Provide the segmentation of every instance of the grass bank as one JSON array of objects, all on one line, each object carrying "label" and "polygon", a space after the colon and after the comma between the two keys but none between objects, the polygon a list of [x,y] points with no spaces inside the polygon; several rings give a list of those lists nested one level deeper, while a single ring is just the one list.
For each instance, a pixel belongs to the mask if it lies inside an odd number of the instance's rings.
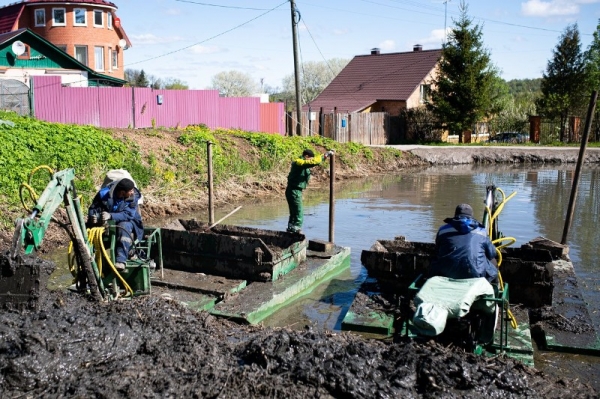
[{"label": "grass bank", "polygon": [[[0,111],[0,138],[4,144],[0,149],[0,165],[4,173],[0,177],[0,202],[4,211],[0,218],[0,228],[6,232],[12,230],[14,220],[26,213],[22,205],[21,193],[25,194],[23,183],[28,182],[39,196],[49,180],[49,173],[43,170],[30,175],[39,165],[46,165],[55,171],[74,167],[77,177],[76,186],[84,204],[88,204],[102,181],[106,172],[111,169],[128,169],[138,184],[145,197],[144,214],[149,218],[176,214],[204,208],[207,203],[207,142],[212,143],[214,185],[217,202],[279,193],[284,189],[290,161],[300,155],[306,147],[322,153],[330,149],[336,151],[336,178],[341,179],[391,172],[420,163],[419,159],[395,149],[371,148],[354,143],[340,143],[321,137],[283,137],[278,135],[221,129],[210,129],[205,126],[189,126],[182,130],[168,129],[99,129],[94,127],[44,122],[12,113]],[[329,166],[328,162],[314,169],[314,184],[327,181]],[[26,194],[26,204],[31,208],[32,202]]]}]

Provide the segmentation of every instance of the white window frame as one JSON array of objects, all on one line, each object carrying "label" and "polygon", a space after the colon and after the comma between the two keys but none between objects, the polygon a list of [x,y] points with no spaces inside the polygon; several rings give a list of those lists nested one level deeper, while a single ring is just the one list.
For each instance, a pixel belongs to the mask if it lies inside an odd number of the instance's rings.
[{"label": "white window frame", "polygon": [[[88,66],[89,61],[88,46],[86,45],[75,45],[74,48],[74,58],[76,59],[83,64],[87,66]],[[85,49],[85,59],[86,60],[82,61],[77,58],[77,51],[78,47],[80,49]]]},{"label": "white window frame", "polygon": [[104,71],[105,66],[104,63],[104,47],[102,46],[94,46],[94,59],[95,63],[94,64],[95,68],[93,68],[97,71]]},{"label": "white window frame", "polygon": [[[64,8],[53,8],[52,11],[52,26],[66,26],[66,9]],[[59,12],[57,11],[62,11],[63,15],[63,22],[57,22],[56,17],[56,12]]]},{"label": "white window frame", "polygon": [[118,52],[116,48],[112,50],[111,60],[110,60],[112,67],[113,70],[117,70],[118,68]]},{"label": "white window frame", "polygon": [[[87,9],[83,8],[74,8],[73,11],[73,25],[76,26],[87,26]],[[82,11],[83,13],[84,21],[82,22],[77,22],[77,13],[78,11]]]},{"label": "white window frame", "polygon": [[113,29],[113,19],[112,14],[111,12],[107,12],[107,28],[109,29]]},{"label": "white window frame", "polygon": [[[104,15],[103,17],[104,12],[101,10],[93,10],[93,26],[95,27],[99,27],[103,28],[104,26]],[[101,22],[98,25],[96,22],[96,16],[99,15],[100,15]]]},{"label": "white window frame", "polygon": [[421,84],[420,87],[420,102],[423,103],[427,103],[430,101],[431,95],[431,85],[427,84]]},{"label": "white window frame", "polygon": [[[35,21],[34,26],[37,27],[42,27],[46,26],[46,22],[45,9],[41,8],[43,9],[35,9],[34,12],[34,19]],[[39,16],[44,20],[42,21],[44,22],[38,23],[38,16]]]}]

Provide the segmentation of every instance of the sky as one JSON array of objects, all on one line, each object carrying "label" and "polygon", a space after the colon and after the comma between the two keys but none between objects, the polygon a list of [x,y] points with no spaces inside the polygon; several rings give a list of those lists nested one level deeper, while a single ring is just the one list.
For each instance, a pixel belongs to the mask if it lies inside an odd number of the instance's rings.
[{"label": "sky", "polygon": [[[141,70],[158,78],[177,78],[187,83],[190,89],[205,89],[210,87],[212,79],[219,72],[236,70],[251,75],[259,86],[281,89],[284,77],[293,75],[294,67],[291,4],[289,0],[112,0],[132,45],[124,54],[125,68]],[[335,58],[351,59],[355,56],[369,54],[374,47],[383,53],[412,51],[414,44],[421,44],[424,50],[441,48],[445,38],[444,29],[450,29],[459,16],[460,0],[295,0],[299,14],[298,33],[299,63],[321,62]],[[587,49],[600,22],[600,0],[466,0],[473,23],[482,27],[482,40],[504,80],[541,78],[567,25],[578,23],[583,52]]]}]

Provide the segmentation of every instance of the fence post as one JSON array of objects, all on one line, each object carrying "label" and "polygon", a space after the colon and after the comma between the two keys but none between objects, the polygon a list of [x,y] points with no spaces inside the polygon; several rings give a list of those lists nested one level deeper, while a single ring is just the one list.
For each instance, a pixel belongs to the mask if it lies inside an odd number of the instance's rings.
[{"label": "fence post", "polygon": [[533,116],[533,115],[529,117],[530,131],[530,141],[533,143],[538,143],[540,142],[541,130],[541,117],[539,116]]},{"label": "fence post", "polygon": [[134,130],[136,128],[135,113],[136,115],[135,100],[135,87],[132,87],[132,126]]}]

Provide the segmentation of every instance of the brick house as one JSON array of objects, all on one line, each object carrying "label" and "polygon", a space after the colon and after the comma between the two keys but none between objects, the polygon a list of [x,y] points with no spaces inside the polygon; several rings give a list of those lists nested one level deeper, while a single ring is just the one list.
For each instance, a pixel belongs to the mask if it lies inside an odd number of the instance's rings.
[{"label": "brick house", "polygon": [[52,44],[95,72],[120,80],[124,79],[124,60],[123,53],[131,44],[116,14],[117,8],[115,4],[104,0],[23,0],[23,1],[0,8],[0,34],[11,32],[26,28]]},{"label": "brick house", "polygon": [[[392,115],[399,115],[402,110],[419,107],[425,103],[428,99],[431,82],[435,75],[438,62],[441,56],[441,49],[429,50],[422,50],[421,45],[415,45],[413,51],[381,54],[379,49],[373,49],[370,55],[363,55],[355,56],[348,64],[310,105],[312,111],[316,111],[322,108],[324,112],[332,112],[335,108],[339,112],[355,113],[386,112]],[[303,110],[308,111],[308,105],[304,105]]]}]

